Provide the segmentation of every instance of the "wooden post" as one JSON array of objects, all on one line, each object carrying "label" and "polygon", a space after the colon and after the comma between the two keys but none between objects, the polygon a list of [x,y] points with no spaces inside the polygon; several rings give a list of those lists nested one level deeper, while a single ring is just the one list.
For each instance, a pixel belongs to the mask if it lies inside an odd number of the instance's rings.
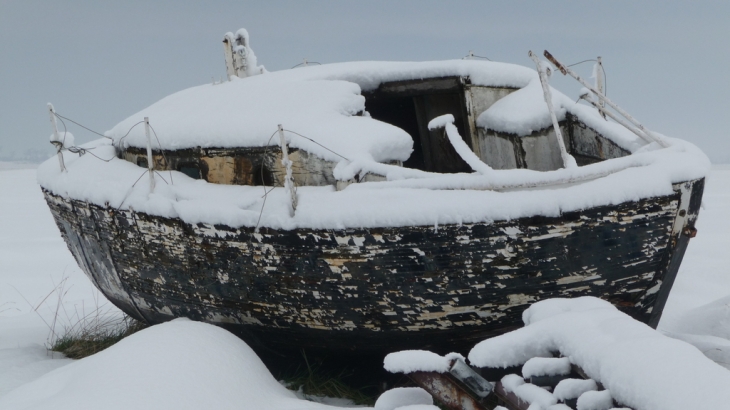
[{"label": "wooden post", "polygon": [[565,168],[572,168],[577,166],[574,158],[568,154],[565,145],[556,115],[555,115],[550,88],[548,82],[546,72],[537,56],[530,50],[528,54],[534,62],[535,62],[543,90],[545,100],[551,117],[561,154],[561,157]]},{"label": "wooden post", "polygon": [[284,134],[282,125],[278,124],[278,129],[282,154],[282,164],[286,169],[286,173],[284,181],[284,185],[285,191],[290,195],[290,201],[289,212],[291,217],[293,217],[295,213],[297,205],[297,199],[294,187],[292,173],[292,163],[288,156],[288,148]]},{"label": "wooden post", "polygon": [[[605,95],[605,88],[603,72],[602,60],[601,56],[598,56],[596,65],[595,69],[596,83],[596,88],[601,95]],[[599,98],[598,104],[601,108],[599,111],[604,118],[606,118],[605,111],[605,102]]]},{"label": "wooden post", "polygon": [[145,127],[145,131],[147,142],[147,161],[149,174],[150,184],[150,194],[154,191],[155,186],[154,169],[154,159],[152,155],[151,141],[149,121],[149,117],[144,117]]},{"label": "wooden post", "polygon": [[53,131],[54,146],[56,146],[57,151],[57,155],[61,171],[67,171],[64,162],[63,155],[61,151],[63,148],[63,141],[60,140],[58,132],[55,110],[52,104],[48,102],[49,113]]}]

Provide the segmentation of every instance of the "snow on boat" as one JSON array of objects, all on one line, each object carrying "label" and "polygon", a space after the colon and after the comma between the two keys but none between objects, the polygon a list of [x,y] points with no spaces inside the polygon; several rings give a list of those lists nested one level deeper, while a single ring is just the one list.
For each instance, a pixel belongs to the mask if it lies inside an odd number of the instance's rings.
[{"label": "snow on boat", "polygon": [[102,139],[78,148],[64,142],[63,131],[52,136],[60,156],[41,165],[37,176],[57,225],[80,266],[108,299],[135,318],[154,324],[181,316],[220,325],[237,333],[254,347],[285,351],[300,348],[381,352],[413,348],[450,352],[520,326],[522,311],[532,302],[555,297],[598,296],[636,319],[656,327],[694,227],[710,162],[694,145],[627,124],[606,107],[600,90],[588,101],[623,124],[606,120],[594,107],[576,103],[547,85],[547,70],[534,55],[540,73],[518,65],[468,60],[429,62],[359,62],[310,66],[270,73],[257,64],[244,29],[224,39],[229,81],[190,88],[167,97],[118,124]]}]

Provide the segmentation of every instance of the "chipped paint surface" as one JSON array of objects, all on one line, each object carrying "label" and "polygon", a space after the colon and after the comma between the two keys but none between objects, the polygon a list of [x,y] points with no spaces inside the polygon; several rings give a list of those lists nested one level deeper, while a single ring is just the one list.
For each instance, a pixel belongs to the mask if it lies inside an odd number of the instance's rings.
[{"label": "chipped paint surface", "polygon": [[680,209],[685,209],[682,223],[695,224],[704,180],[675,185],[674,195],[568,213],[558,218],[536,217],[490,223],[451,225],[369,229],[281,231],[263,228],[255,235],[251,229],[202,224],[195,225],[132,211],[101,207],[44,193],[58,226],[80,266],[109,299],[131,315],[154,323],[182,316],[226,326],[251,343],[272,346],[336,348],[356,345],[361,349],[416,348],[462,345],[521,326],[521,313],[530,303],[547,298],[591,295],[604,298],[644,323],[661,314],[652,307],[663,292],[665,275],[681,262],[675,251],[683,230],[675,228]]},{"label": "chipped paint surface", "polygon": [[[198,177],[211,183],[231,185],[265,185],[283,186],[286,170],[281,161],[282,155],[280,147],[276,146],[267,147],[223,148],[201,148],[166,151],[164,157],[160,150],[153,150],[154,167],[158,170],[181,170],[185,167],[192,167],[198,171]],[[292,162],[292,176],[297,186],[316,186],[333,185],[337,182],[333,176],[334,162],[327,161],[303,150],[289,148],[289,158]],[[130,147],[120,153],[122,158],[129,162],[146,167],[147,161],[146,150]]]}]

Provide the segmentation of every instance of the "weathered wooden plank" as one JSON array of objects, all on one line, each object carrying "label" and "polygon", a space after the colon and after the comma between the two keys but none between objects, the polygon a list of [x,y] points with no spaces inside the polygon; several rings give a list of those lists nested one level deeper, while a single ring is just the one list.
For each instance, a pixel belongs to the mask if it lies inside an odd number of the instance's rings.
[{"label": "weathered wooden plank", "polygon": [[[184,172],[184,168],[197,168],[199,172],[198,177],[212,183],[232,185],[256,185],[283,186],[286,172],[281,163],[281,148],[275,145],[267,147],[229,148],[202,148],[166,151],[164,157],[161,151],[152,149],[156,170],[175,170]],[[292,163],[293,180],[297,186],[315,186],[336,185],[336,179],[332,175],[336,162],[326,160],[300,149],[290,148],[289,156]],[[122,152],[122,157],[127,161],[147,167],[147,154],[141,149],[131,147]]]},{"label": "weathered wooden plank", "polygon": [[[352,346],[367,350],[427,347],[437,351],[455,349],[521,325],[521,313],[530,303],[547,298],[592,295],[608,300],[643,323],[658,313],[652,309],[664,295],[657,293],[667,273],[676,270],[684,250],[677,246],[679,234],[673,230],[682,195],[701,196],[701,179],[669,196],[563,214],[559,218],[536,217],[490,223],[439,226],[437,231],[430,227],[279,231],[264,228],[257,234],[251,229],[186,223],[127,210],[115,210],[44,193],[64,238],[82,268],[111,301],[132,315],[154,322],[185,316],[227,326],[250,340],[262,340],[265,345],[280,347],[342,348]],[[696,200],[687,211],[695,218],[700,205]]]}]

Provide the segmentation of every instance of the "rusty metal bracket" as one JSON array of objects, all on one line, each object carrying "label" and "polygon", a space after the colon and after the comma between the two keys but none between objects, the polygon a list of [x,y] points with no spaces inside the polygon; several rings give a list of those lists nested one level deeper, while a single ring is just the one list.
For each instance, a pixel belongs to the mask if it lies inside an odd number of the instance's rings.
[{"label": "rusty metal bracket", "polygon": [[554,64],[563,75],[567,75],[568,73],[566,67],[565,67],[546,50],[545,49],[544,54],[544,55],[550,62]]},{"label": "rusty metal bracket", "polygon": [[466,389],[456,382],[454,377],[449,374],[443,374],[435,372],[416,372],[408,374],[410,379],[433,396],[438,401],[451,410],[489,410],[482,402],[469,394]]}]

